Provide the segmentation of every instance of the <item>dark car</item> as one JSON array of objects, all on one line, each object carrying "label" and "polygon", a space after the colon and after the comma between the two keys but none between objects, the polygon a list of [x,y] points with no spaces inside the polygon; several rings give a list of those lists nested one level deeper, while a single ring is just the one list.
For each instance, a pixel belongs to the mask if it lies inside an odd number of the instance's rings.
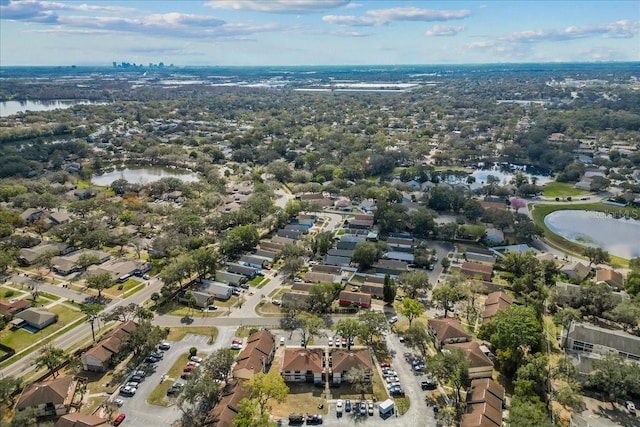
[{"label": "dark car", "polygon": [[161,350],[165,351],[170,349],[171,347],[169,343],[167,342],[163,342],[158,346],[159,350]]},{"label": "dark car", "polygon": [[160,360],[160,359],[155,357],[149,356],[146,359],[145,357],[145,362],[154,364],[159,362]]},{"label": "dark car", "polygon": [[437,384],[435,380],[431,379],[426,379],[428,380],[421,381],[421,386],[422,390],[433,390],[437,388]]},{"label": "dark car", "polygon": [[352,405],[350,400],[348,399],[346,399],[344,409],[345,407],[345,412],[351,412],[352,408]]},{"label": "dark car", "polygon": [[153,352],[148,356],[153,357],[159,359],[163,359],[164,353],[160,351],[161,352]]},{"label": "dark car", "polygon": [[309,425],[313,425],[322,424],[323,420],[322,415],[318,414],[308,414],[306,417],[306,424]]},{"label": "dark car", "polygon": [[132,376],[128,378],[130,379],[127,381],[131,382],[135,382],[139,383],[143,381],[144,381],[144,377],[139,375],[132,375]]}]

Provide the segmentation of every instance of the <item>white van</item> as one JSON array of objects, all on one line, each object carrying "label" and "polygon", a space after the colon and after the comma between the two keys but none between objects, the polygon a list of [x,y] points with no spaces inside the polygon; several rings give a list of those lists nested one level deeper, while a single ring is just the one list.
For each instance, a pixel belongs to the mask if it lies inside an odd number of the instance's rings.
[{"label": "white van", "polygon": [[286,338],[282,337],[280,339],[280,346],[284,346],[285,344],[285,339]]}]

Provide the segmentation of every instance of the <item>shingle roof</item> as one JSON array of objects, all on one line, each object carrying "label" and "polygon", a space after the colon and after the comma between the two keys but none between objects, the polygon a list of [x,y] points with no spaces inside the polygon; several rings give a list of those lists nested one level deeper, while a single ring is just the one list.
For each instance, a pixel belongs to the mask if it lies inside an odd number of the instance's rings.
[{"label": "shingle roof", "polygon": [[368,369],[373,369],[372,357],[368,348],[363,348],[353,349],[348,350],[346,349],[332,349],[332,360],[333,362],[332,367],[334,372],[339,372],[348,371],[350,368],[363,366]]},{"label": "shingle roof", "polygon": [[23,319],[28,323],[34,325],[41,325],[49,321],[54,318],[58,319],[57,318],[57,314],[48,311],[44,309],[36,308],[29,308],[15,315],[16,318]]},{"label": "shingle roof", "polygon": [[443,347],[446,349],[458,349],[463,350],[466,354],[469,361],[469,367],[472,368],[493,367],[493,363],[482,351],[478,343],[474,341],[469,342],[461,343],[454,343],[448,344]]},{"label": "shingle roof", "polygon": [[444,319],[430,319],[429,322],[430,327],[434,332],[439,341],[443,341],[449,339],[462,338],[466,338],[470,339],[471,335],[465,331],[461,324],[457,320],[449,318]]},{"label": "shingle roof", "polygon": [[105,419],[92,415],[86,415],[78,413],[70,413],[62,416],[56,423],[54,427],[108,427],[109,425]]},{"label": "shingle roof", "polygon": [[597,269],[596,274],[596,283],[605,282],[610,285],[615,287],[618,289],[622,289],[624,285],[624,276],[620,273],[610,269]]},{"label": "shingle roof", "polygon": [[322,372],[323,366],[324,349],[320,348],[309,348],[305,349],[287,348],[284,352],[282,371],[305,371],[310,370],[314,372]]},{"label": "shingle roof", "polygon": [[30,307],[31,301],[24,299],[18,299],[20,300],[10,301],[4,300],[0,301],[0,315],[8,315],[20,310],[24,308]]},{"label": "shingle roof", "polygon": [[24,388],[20,396],[16,405],[16,409],[20,410],[30,407],[51,403],[55,405],[69,405],[72,401],[78,381],[73,377],[65,376],[49,381],[30,384]]}]

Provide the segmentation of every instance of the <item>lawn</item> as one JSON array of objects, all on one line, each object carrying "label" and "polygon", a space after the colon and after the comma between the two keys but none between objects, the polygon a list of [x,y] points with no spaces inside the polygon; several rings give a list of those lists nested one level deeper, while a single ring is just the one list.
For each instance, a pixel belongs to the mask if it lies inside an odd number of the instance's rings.
[{"label": "lawn", "polygon": [[262,288],[267,285],[270,281],[272,279],[267,278],[265,278],[258,284],[254,286],[257,288]]},{"label": "lawn", "polygon": [[76,321],[83,318],[84,314],[62,305],[56,305],[50,309],[50,312],[58,314],[58,321],[35,333],[29,332],[21,328],[17,330],[11,330],[7,328],[0,332],[0,340],[3,344],[13,348],[17,352],[43,339],[54,339],[53,335],[58,331]]},{"label": "lawn", "polygon": [[52,301],[57,301],[61,298],[59,296],[55,295],[45,292],[38,292],[38,296],[41,297],[45,298]]},{"label": "lawn", "polygon": [[563,198],[563,197],[587,195],[591,193],[583,190],[576,189],[573,183],[566,183],[554,181],[549,183],[548,183],[543,186],[543,197],[558,197]]},{"label": "lawn", "polygon": [[122,283],[118,283],[103,291],[103,293],[108,294],[112,296],[118,296],[123,293],[127,293],[137,286],[142,284],[139,281],[133,278],[129,278],[126,282]]},{"label": "lawn", "polygon": [[260,276],[257,276],[252,279],[248,281],[248,284],[252,286],[257,287],[264,279],[264,278]]},{"label": "lawn", "polygon": [[262,300],[255,308],[255,312],[259,315],[271,317],[278,317],[282,316],[281,307],[271,303],[270,301]]},{"label": "lawn", "polygon": [[[167,314],[175,316],[186,317],[187,315],[190,317],[216,317],[221,315],[221,310],[213,311],[200,311],[200,309],[195,307],[190,309],[189,307],[182,304],[176,301],[170,301],[161,305],[156,311],[163,314]],[[216,306],[225,306],[225,304],[220,304],[217,300],[215,303]]]},{"label": "lawn", "polygon": [[[365,398],[370,399],[374,396],[378,402],[385,401],[388,397],[387,391],[384,383],[377,370],[373,370],[372,388],[365,393]],[[362,398],[362,394],[353,389],[348,383],[342,383],[339,387],[331,388],[331,394],[333,399],[343,399],[359,400]]]},{"label": "lawn", "polygon": [[179,341],[183,339],[185,335],[190,334],[205,335],[210,337],[209,344],[213,343],[216,339],[218,334],[218,330],[213,326],[203,327],[197,326],[199,327],[172,327],[166,339],[168,341]]},{"label": "lawn", "polygon": [[19,298],[28,293],[24,292],[8,287],[3,287],[1,288],[0,289],[0,299]]},{"label": "lawn", "polygon": [[[544,240],[551,245],[568,253],[575,256],[582,256],[583,246],[568,240],[554,233],[548,228],[544,222],[544,218],[551,213],[558,210],[582,210],[600,212],[611,214],[615,216],[631,218],[640,218],[640,208],[610,206],[600,203],[587,203],[583,204],[570,204],[562,205],[534,204],[532,207],[532,214],[535,224],[544,229]],[[611,255],[611,263],[614,267],[619,266],[626,267],[628,264],[628,260]]]},{"label": "lawn", "polygon": [[[306,384],[289,384],[290,391],[285,401],[281,403],[274,403],[270,414],[276,418],[287,417],[291,413],[320,413],[324,415],[328,413],[328,406],[325,399],[324,387],[316,387],[311,384]],[[318,404],[324,404],[323,409],[318,409]]]},{"label": "lawn", "polygon": [[400,415],[402,415],[407,412],[410,406],[410,399],[407,397],[396,397],[394,399],[397,410]]}]

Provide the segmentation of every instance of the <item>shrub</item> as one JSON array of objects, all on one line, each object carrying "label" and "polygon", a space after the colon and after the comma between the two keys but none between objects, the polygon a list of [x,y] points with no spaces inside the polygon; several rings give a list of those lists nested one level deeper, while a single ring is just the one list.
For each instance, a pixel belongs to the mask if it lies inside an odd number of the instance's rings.
[{"label": "shrub", "polygon": [[192,347],[189,349],[189,353],[190,357],[196,356],[198,351],[196,347]]}]

